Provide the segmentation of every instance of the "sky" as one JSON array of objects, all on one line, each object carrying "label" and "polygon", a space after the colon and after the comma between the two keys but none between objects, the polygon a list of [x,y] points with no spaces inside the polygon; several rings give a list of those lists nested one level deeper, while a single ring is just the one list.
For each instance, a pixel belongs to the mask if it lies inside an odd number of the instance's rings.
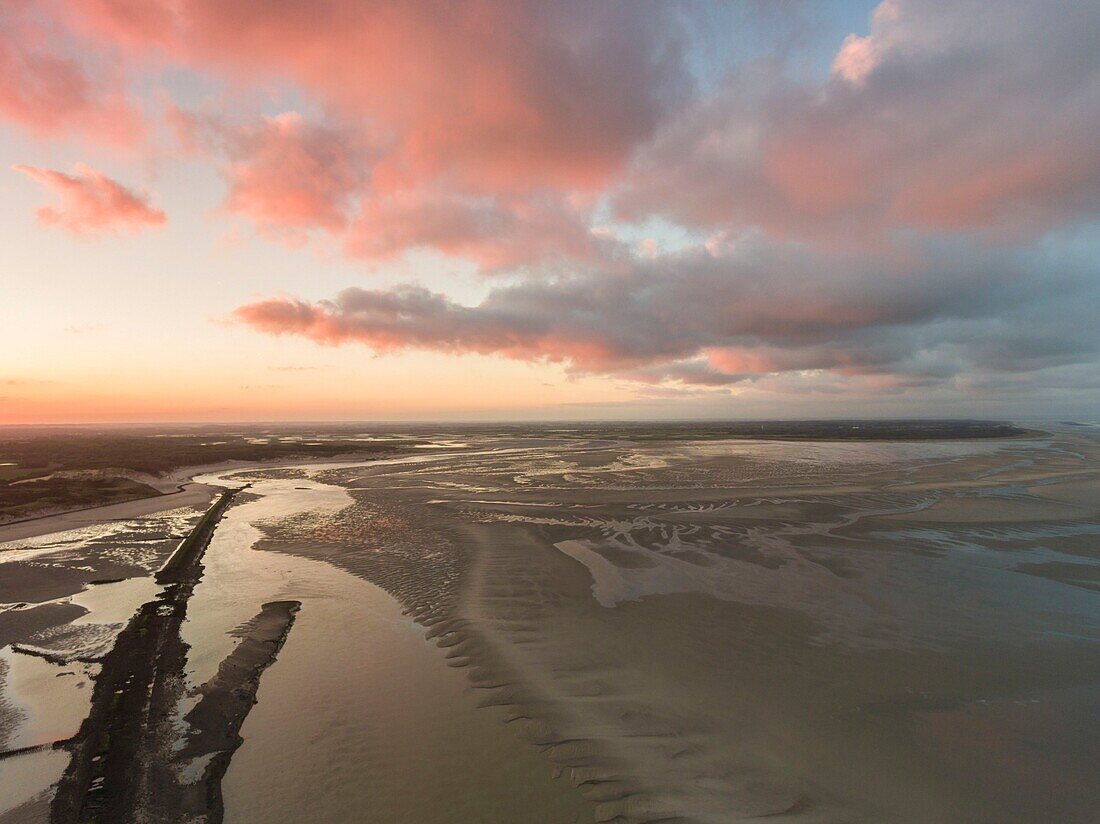
[{"label": "sky", "polygon": [[1100,418],[1100,2],[943,0],[694,2],[461,0],[395,3],[354,0],[0,0],[0,423],[903,417]]}]

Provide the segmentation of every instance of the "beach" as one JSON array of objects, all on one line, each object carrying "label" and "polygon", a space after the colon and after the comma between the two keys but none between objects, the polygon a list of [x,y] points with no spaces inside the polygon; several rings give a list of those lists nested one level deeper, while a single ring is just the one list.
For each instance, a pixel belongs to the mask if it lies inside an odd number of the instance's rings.
[{"label": "beach", "polygon": [[[161,512],[134,510],[66,532],[0,539],[0,568],[19,573],[4,577],[2,750],[27,752],[0,758],[0,821],[64,820],[54,783],[72,766],[66,744],[84,722],[95,681],[125,623],[169,585],[155,575],[198,523],[216,489],[240,488],[212,533],[177,633],[181,649],[171,715],[178,786],[216,787],[224,805],[202,820],[516,821],[723,822],[759,820],[822,822],[1087,822],[1100,801],[1097,738],[1100,703],[1100,501],[1100,447],[1090,433],[1058,428],[1024,438],[908,441],[646,441],[538,433],[469,434],[461,446],[360,462],[224,468],[187,479],[207,498]],[[255,706],[197,710],[236,671],[253,672]],[[225,769],[213,784],[209,765],[221,758]]]}]

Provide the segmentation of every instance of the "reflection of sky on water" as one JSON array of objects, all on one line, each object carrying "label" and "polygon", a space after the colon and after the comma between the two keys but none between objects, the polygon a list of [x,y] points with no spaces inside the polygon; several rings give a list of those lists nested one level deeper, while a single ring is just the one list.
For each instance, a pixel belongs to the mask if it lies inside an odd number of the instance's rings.
[{"label": "reflection of sky on water", "polygon": [[913,544],[950,553],[962,554],[997,567],[1011,567],[1022,561],[1041,560],[1083,561],[1082,556],[1058,552],[1041,546],[1043,539],[1100,536],[1100,523],[1092,521],[1065,521],[991,526],[958,525],[931,527],[907,527],[903,529],[876,531],[872,537]]},{"label": "reflection of sky on water", "polygon": [[[868,530],[869,515],[918,511],[958,492],[940,489],[893,487],[829,494],[830,487],[858,490],[874,474],[905,484],[917,470],[980,456],[964,497],[1037,500],[1027,494],[1029,484],[999,480],[1055,456],[1063,468],[1073,453],[1042,441],[873,443],[719,442],[645,444],[482,439],[462,449],[444,448],[362,464],[331,464],[227,473],[253,485],[217,530],[183,631],[191,649],[187,678],[192,688],[208,679],[237,639],[231,632],[267,598],[296,598],[306,604],[278,665],[265,676],[263,698],[234,769],[249,779],[229,788],[238,804],[270,806],[268,795],[248,789],[283,762],[282,731],[315,726],[331,707],[310,706],[310,719],[300,719],[304,686],[324,672],[331,678],[330,695],[343,695],[350,667],[356,667],[355,682],[371,677],[378,660],[331,661],[332,627],[348,620],[350,603],[367,612],[370,585],[324,564],[254,550],[260,523],[287,520],[302,526],[302,540],[314,541],[318,523],[347,532],[348,523],[332,516],[352,501],[369,520],[366,530],[386,553],[398,551],[385,542],[411,544],[408,524],[398,517],[394,534],[379,538],[389,507],[429,504],[433,516],[460,522],[538,526],[540,535],[590,570],[595,601],[610,610],[661,593],[697,593],[732,602],[796,610],[812,619],[814,651],[843,658],[866,651],[975,650],[980,645],[1100,641],[1100,594],[1015,570],[1020,563],[1091,563],[1068,550],[1095,542],[1100,524],[1090,521],[996,524],[878,521]],[[0,557],[84,565],[92,553],[117,553],[136,562],[195,522],[194,510],[178,511],[0,546]],[[296,786],[296,793],[343,764],[347,746],[363,743],[345,722],[349,706],[369,717],[391,708],[352,704],[344,697],[324,725],[329,742]],[[143,579],[90,589],[69,599],[91,611],[73,624],[109,626],[127,617],[134,601],[147,599]],[[70,685],[39,686],[49,663],[22,656],[11,686],[57,702],[77,695]],[[365,613],[355,612],[350,632],[373,644],[386,627]],[[53,639],[55,648],[92,649],[92,632]],[[393,655],[406,655],[408,638],[394,638]],[[957,474],[951,470],[921,475],[920,481]],[[616,620],[628,613],[593,610]],[[426,655],[425,673],[441,663]],[[354,796],[358,778],[341,785]],[[328,482],[357,487],[352,495]],[[289,518],[309,510],[310,519]]]},{"label": "reflection of sky on water", "polygon": [[91,524],[74,529],[0,543],[0,564],[45,556],[60,557],[60,553],[68,553],[75,557],[85,557],[92,553],[113,552],[138,564],[149,555],[143,548],[184,537],[199,519],[202,512],[192,507],[182,507],[154,513],[137,518]]},{"label": "reflection of sky on water", "polygon": [[[863,648],[936,647],[977,639],[1032,643],[1052,634],[1100,640],[1100,595],[1056,581],[1012,571],[1021,562],[1067,561],[1081,563],[1083,558],[1041,548],[995,550],[929,529],[890,533],[893,541],[940,539],[936,545],[945,552],[937,557],[852,541],[840,549],[801,541],[796,548],[775,532],[766,536],[771,558],[782,559],[774,566],[722,556],[705,546],[680,537],[659,545],[641,545],[628,535],[609,539],[559,541],[557,547],[586,566],[593,576],[593,595],[605,607],[659,593],[696,592],[735,602],[798,609],[821,624],[818,641]],[[1100,525],[1069,525],[1058,535],[1100,535]],[[830,569],[830,560],[842,564],[842,575]]]},{"label": "reflection of sky on water", "polygon": [[[956,493],[925,489],[826,495],[744,497],[737,486],[764,477],[770,483],[828,487],[883,467],[904,472],[974,456],[1004,455],[999,466],[976,469],[972,477],[989,485],[965,490],[965,497],[1034,500],[1024,483],[997,484],[998,475],[1033,468],[1038,460],[1081,456],[1046,441],[885,442],[713,442],[589,447],[586,454],[607,453],[604,462],[582,457],[586,450],[555,449],[505,456],[462,457],[445,468],[437,465],[414,468],[396,483],[467,495],[430,498],[435,505],[456,508],[465,518],[479,521],[534,525],[561,530],[557,548],[585,566],[593,577],[593,596],[605,607],[662,593],[698,592],[729,601],[798,609],[819,623],[818,641],[856,647],[939,647],[978,638],[1025,642],[1055,634],[1100,639],[1100,597],[1065,583],[1012,571],[1021,562],[1088,562],[1082,557],[1041,546],[1041,538],[1086,539],[1100,532],[1100,526],[1087,522],[1002,527],[904,528],[859,536],[848,529],[869,516],[917,511]],[[601,492],[637,491],[640,497],[614,504],[573,503],[575,492],[594,486]],[[691,500],[692,491],[729,483],[732,501]],[[682,490],[674,500],[645,501],[645,489]],[[756,506],[765,510],[765,518],[752,514]]]},{"label": "reflection of sky on water", "polygon": [[[801,482],[823,471],[857,473],[871,468],[918,467],[955,461],[965,457],[1048,448],[1044,440],[981,441],[857,442],[732,441],[666,442],[565,441],[554,443],[535,440],[511,440],[487,449],[494,441],[479,438],[470,440],[471,451],[430,454],[378,460],[367,464],[332,465],[309,472],[314,477],[339,483],[369,486],[373,476],[384,472],[387,483],[399,486],[429,485],[441,490],[462,491],[473,494],[502,493],[511,490],[542,491],[555,488],[598,488],[603,491],[654,488],[676,489],[780,479]],[[679,477],[665,473],[658,478],[651,475],[680,466],[692,468],[690,474]],[[717,459],[724,459],[724,476],[713,475]]]}]

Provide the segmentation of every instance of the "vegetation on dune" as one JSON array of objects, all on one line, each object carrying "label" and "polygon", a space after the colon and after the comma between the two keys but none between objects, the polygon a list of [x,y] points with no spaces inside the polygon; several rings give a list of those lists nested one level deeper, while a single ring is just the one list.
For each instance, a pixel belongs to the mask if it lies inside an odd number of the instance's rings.
[{"label": "vegetation on dune", "polygon": [[0,483],[0,522],[32,517],[38,512],[87,507],[116,503],[158,495],[158,491],[150,486],[123,477],[108,476],[96,478],[50,477],[38,478],[20,483]]},{"label": "vegetation on dune", "polygon": [[383,454],[415,442],[408,440],[365,440],[343,434],[235,433],[216,431],[158,433],[136,432],[44,432],[40,430],[21,434],[15,431],[0,440],[0,523],[61,511],[123,502],[162,494],[140,476],[159,476],[181,467],[236,461],[251,462],[285,459],[332,458],[353,453]]},{"label": "vegetation on dune", "polygon": [[254,436],[198,433],[160,435],[99,433],[65,433],[0,439],[0,460],[13,463],[21,469],[57,470],[122,469],[159,475],[179,467],[236,460],[251,461],[297,457],[332,457],[353,452],[392,451],[398,444],[392,441],[375,442],[329,437],[313,441],[285,436],[262,438]]}]

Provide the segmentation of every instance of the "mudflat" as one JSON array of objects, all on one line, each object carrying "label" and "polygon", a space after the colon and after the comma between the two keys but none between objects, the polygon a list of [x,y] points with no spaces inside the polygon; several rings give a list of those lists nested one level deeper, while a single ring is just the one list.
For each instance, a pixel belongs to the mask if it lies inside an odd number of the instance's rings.
[{"label": "mudflat", "polygon": [[[301,820],[567,822],[583,821],[1030,822],[1089,822],[1100,805],[1100,500],[1100,439],[1089,432],[1056,428],[1003,438],[750,440],[514,431],[417,433],[449,447],[358,462],[226,470],[193,479],[209,489],[242,487],[213,530],[178,633],[184,656],[173,716],[183,736],[184,784],[217,789],[220,808],[203,810],[204,819],[245,822]],[[0,545],[0,565],[23,566],[6,615],[21,615],[5,637],[4,748],[26,752],[0,759],[0,810],[59,821],[57,791],[68,753],[53,743],[73,736],[127,617],[157,595],[155,575],[206,510],[195,507]],[[228,682],[254,692],[254,707],[215,697]],[[52,730],[42,721],[45,698],[66,709]],[[31,762],[47,777],[13,791]],[[93,584],[89,577],[119,570],[123,581]],[[221,766],[211,785],[210,752]]]}]

